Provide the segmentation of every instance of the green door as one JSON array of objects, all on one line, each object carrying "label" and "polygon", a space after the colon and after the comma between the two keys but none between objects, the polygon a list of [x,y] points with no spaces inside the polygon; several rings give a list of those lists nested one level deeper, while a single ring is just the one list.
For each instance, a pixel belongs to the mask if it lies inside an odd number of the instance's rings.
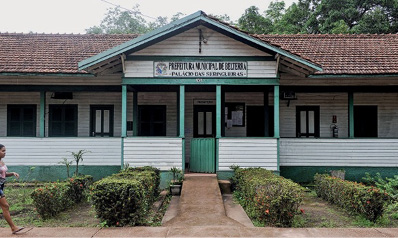
[{"label": "green door", "polygon": [[200,106],[196,105],[194,108],[194,137],[191,141],[190,172],[215,173],[216,164],[215,157],[215,120],[216,116],[215,110],[215,106]]}]

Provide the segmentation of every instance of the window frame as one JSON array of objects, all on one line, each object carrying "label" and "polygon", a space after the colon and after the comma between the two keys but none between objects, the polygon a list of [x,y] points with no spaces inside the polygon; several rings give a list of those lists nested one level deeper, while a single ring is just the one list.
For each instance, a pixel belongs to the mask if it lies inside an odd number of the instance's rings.
[{"label": "window frame", "polygon": [[[37,129],[37,105],[35,104],[8,104],[7,107],[7,136],[10,137],[36,137]],[[24,135],[24,128],[23,124],[24,124],[28,122],[24,120],[24,109],[31,109],[33,110],[32,121],[27,121],[32,123],[33,132],[29,135]],[[15,109],[19,109],[19,131],[18,135],[14,135],[11,132],[12,129],[11,124],[13,122],[11,118],[11,112],[10,110],[14,108]]]},{"label": "window frame", "polygon": [[[107,138],[108,137],[113,137],[114,135],[114,105],[90,105],[90,129],[89,136],[92,137],[106,137],[106,134],[108,134]],[[96,118],[94,114],[96,110],[101,110],[101,131],[102,131],[100,136],[96,136],[95,133]],[[103,129],[104,124],[103,126],[104,121],[103,114],[104,110],[109,110],[109,132],[104,134]]]},{"label": "window frame", "polygon": [[[149,137],[155,136],[166,136],[167,134],[167,106],[165,105],[138,105],[138,136],[151,136]],[[163,129],[160,135],[158,135],[154,133],[155,129],[154,126],[155,124],[159,124],[159,122],[155,121],[153,117],[154,117],[154,112],[157,110],[161,110],[162,115],[163,119],[161,123],[163,125]],[[142,120],[142,111],[148,109],[151,114],[148,122]],[[149,135],[143,133],[142,128],[142,124],[144,123],[149,123]]]},{"label": "window frame", "polygon": [[[320,136],[320,106],[296,106],[296,137],[299,138],[303,137],[307,138],[311,138],[311,137],[315,138],[319,138]],[[309,126],[308,117],[308,112],[310,111],[314,111],[314,133],[309,133],[308,130]],[[302,111],[306,111],[306,126],[307,130],[306,133],[302,133],[301,130],[301,117],[300,115]]]},{"label": "window frame", "polygon": [[[51,137],[77,137],[78,135],[78,104],[49,104],[49,117],[48,132],[48,136]],[[53,110],[58,107],[62,108],[62,113],[61,117],[63,117],[61,121],[62,125],[62,135],[54,135],[53,129],[53,125],[54,121],[52,116]],[[65,122],[66,124],[65,117],[65,109],[68,108],[72,108],[74,112],[74,128],[73,135],[66,135],[65,132]]]}]

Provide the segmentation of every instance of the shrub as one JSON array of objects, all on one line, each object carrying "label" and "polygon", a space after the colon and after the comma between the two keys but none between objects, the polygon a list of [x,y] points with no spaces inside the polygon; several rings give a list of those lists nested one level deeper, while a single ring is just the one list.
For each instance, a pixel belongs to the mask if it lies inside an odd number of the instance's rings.
[{"label": "shrub", "polygon": [[75,203],[80,203],[86,195],[85,192],[91,184],[92,186],[93,181],[93,177],[89,175],[81,175],[83,176],[78,176],[70,178],[67,180],[68,192],[69,198]]},{"label": "shrub", "polygon": [[33,203],[36,209],[36,210],[43,219],[46,219],[56,215],[65,209],[73,204],[73,201],[70,199],[68,194],[69,188],[66,183],[51,183],[36,189],[32,192],[31,196],[33,200]]},{"label": "shrub", "polygon": [[324,174],[316,174],[314,178],[316,192],[318,196],[349,211],[362,214],[369,220],[374,222],[383,214],[385,202],[388,198],[387,194],[377,188],[363,185],[364,184],[344,180]]},{"label": "shrub", "polygon": [[380,189],[385,191],[393,200],[398,201],[398,175],[396,175],[392,178],[387,178],[383,179],[380,174],[381,173],[376,173],[376,175],[372,177],[369,173],[365,173],[366,176],[363,179],[367,185],[375,186]]},{"label": "shrub", "polygon": [[81,176],[75,177],[69,179],[65,182],[59,183],[55,183],[57,182],[47,184],[34,190],[31,195],[36,210],[43,219],[46,219],[56,215],[60,212],[65,210],[71,206],[77,203],[81,202],[85,195],[84,190],[92,183],[93,177],[91,176]]},{"label": "shrub", "polygon": [[297,184],[290,180],[274,174],[270,171],[260,168],[253,168],[245,169],[235,168],[235,174],[232,180],[236,190],[235,195],[240,197],[239,201],[245,209],[250,217],[265,225],[271,225],[275,226],[288,227],[292,225],[293,219],[296,214],[303,197],[303,190],[300,185]]},{"label": "shrub", "polygon": [[111,226],[140,225],[145,223],[145,219],[149,212],[151,206],[157,197],[160,178],[158,170],[151,167],[144,168],[129,168],[124,170],[119,173],[103,179],[94,183],[92,187],[92,200],[98,217],[102,221]]}]

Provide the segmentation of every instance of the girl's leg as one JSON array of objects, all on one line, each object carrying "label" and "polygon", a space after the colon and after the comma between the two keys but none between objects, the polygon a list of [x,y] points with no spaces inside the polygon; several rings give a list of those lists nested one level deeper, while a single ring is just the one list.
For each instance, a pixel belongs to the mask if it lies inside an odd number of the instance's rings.
[{"label": "girl's leg", "polygon": [[5,197],[1,197],[0,200],[0,207],[2,208],[3,214],[4,217],[7,222],[11,228],[12,231],[14,231],[18,229],[17,225],[16,227],[11,218],[11,216],[9,210],[9,205]]}]

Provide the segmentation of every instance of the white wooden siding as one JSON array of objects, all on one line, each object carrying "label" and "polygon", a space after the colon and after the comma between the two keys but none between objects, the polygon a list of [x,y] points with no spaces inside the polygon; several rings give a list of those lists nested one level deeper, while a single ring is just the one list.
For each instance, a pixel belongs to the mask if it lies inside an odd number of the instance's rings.
[{"label": "white wooden siding", "polygon": [[[49,109],[49,105],[54,104],[78,104],[78,137],[85,137],[89,136],[90,116],[90,105],[114,105],[114,137],[121,137],[121,93],[109,92],[73,92],[73,99],[64,100],[64,99],[51,99],[52,92],[47,92],[46,97],[46,124],[45,126],[46,136],[48,136],[48,124],[49,120],[48,115]],[[0,136],[7,136],[7,104],[37,104],[36,121],[36,136],[39,136],[40,130],[39,131],[40,119],[40,92],[4,92],[0,94]],[[133,101],[133,93],[128,94],[127,120],[132,121]]]},{"label": "white wooden siding", "polygon": [[284,138],[280,140],[280,166],[346,166],[369,167],[398,167],[398,139],[302,139],[304,138],[288,139]]},{"label": "white wooden siding", "polygon": [[202,51],[203,52],[199,53],[199,32],[198,28],[193,28],[175,36],[136,52],[130,55],[147,55],[154,56],[152,55],[167,56],[271,56],[264,52],[212,30],[201,26],[204,38],[208,39],[207,43],[201,43]]},{"label": "white wooden siding", "polygon": [[124,163],[128,163],[131,167],[152,166],[160,169],[161,170],[168,170],[173,167],[182,168],[182,138],[158,138],[154,137],[150,138],[143,138],[137,137],[135,138],[125,138],[124,143]]},{"label": "white wooden siding", "polygon": [[83,155],[84,160],[79,164],[84,165],[96,165],[100,166],[111,165],[121,165],[121,139],[119,138],[65,138],[21,138],[1,137],[0,139],[1,143],[5,145],[8,153],[4,159],[7,165],[42,166],[47,166],[60,165],[59,162],[63,161],[63,157],[69,160],[74,160],[70,152],[77,152],[80,150],[86,150],[91,151]]},{"label": "white wooden siding", "polygon": [[337,116],[337,125],[339,129],[339,137],[348,137],[348,93],[332,93],[296,93],[297,100],[291,100],[288,107],[288,100],[280,100],[280,137],[296,137],[296,106],[319,106],[320,110],[320,137],[332,137],[331,127],[333,114]]},{"label": "white wooden siding", "polygon": [[222,171],[230,170],[230,165],[237,165],[244,168],[251,167],[260,167],[265,168],[269,170],[277,170],[277,139],[263,139],[241,138],[237,139],[231,138],[223,138],[219,140],[219,170]]},{"label": "white wooden siding", "polygon": [[[171,137],[177,137],[177,113],[178,115],[177,108],[177,92],[138,92],[138,105],[166,105],[166,136]],[[128,106],[132,108],[132,104]]]},{"label": "white wooden siding", "polygon": [[373,105],[377,106],[378,114],[378,137],[393,137],[398,138],[398,93],[354,93],[354,105]]},{"label": "white wooden siding", "polygon": [[[289,106],[287,106],[288,102],[287,100],[280,100],[280,133],[281,137],[296,137],[296,106],[320,106],[320,137],[328,138],[332,137],[331,127],[333,114],[337,116],[337,124],[339,128],[339,137],[344,138],[348,137],[348,93],[331,93],[296,93],[297,100],[291,100]],[[378,137],[387,137],[394,138],[398,137],[398,93],[354,93],[354,105],[376,105],[378,108]]]},{"label": "white wooden siding", "polygon": [[[248,78],[276,78],[276,61],[248,61]],[[125,64],[126,66],[125,77],[154,77],[154,61],[126,61]]]}]

